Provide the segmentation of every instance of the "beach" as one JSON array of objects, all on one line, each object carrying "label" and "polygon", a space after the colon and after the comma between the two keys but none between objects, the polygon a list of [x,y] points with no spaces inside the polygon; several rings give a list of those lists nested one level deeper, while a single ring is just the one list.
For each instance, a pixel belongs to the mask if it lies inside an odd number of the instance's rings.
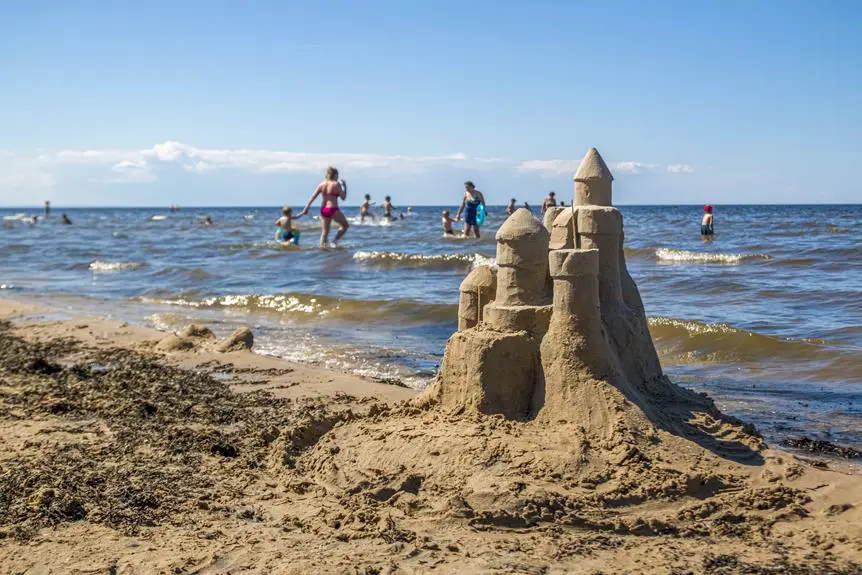
[{"label": "beach", "polygon": [[[631,573],[859,573],[862,556],[861,476],[834,464],[766,449],[757,465],[709,456],[704,477],[678,476],[654,502],[640,500],[622,476],[610,479],[603,489],[561,481],[539,452],[519,451],[529,444],[529,430],[503,447],[512,424],[499,418],[435,413],[415,406],[415,391],[242,351],[218,353],[208,337],[181,351],[158,351],[166,333],[100,318],[51,319],[51,309],[3,299],[0,364],[3,381],[3,509],[0,563],[5,573],[59,573],[394,572]],[[350,453],[369,429],[408,450],[405,466],[434,467],[434,459],[474,477],[464,484],[417,475],[386,476],[387,462],[348,457],[352,470],[322,459]],[[513,483],[500,485],[474,465],[490,451]],[[530,496],[495,519],[479,508],[501,506],[519,489]],[[433,451],[410,452],[410,444],[420,435],[440,437]],[[681,451],[669,466],[683,468],[692,453]],[[528,473],[532,485],[518,488],[517,475]],[[524,456],[535,461],[526,472]]]}]

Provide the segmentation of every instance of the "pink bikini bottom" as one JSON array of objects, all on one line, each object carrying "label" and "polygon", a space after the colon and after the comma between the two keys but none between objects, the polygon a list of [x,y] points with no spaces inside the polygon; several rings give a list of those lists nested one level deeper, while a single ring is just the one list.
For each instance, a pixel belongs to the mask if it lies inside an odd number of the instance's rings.
[{"label": "pink bikini bottom", "polygon": [[320,211],[321,216],[325,218],[332,218],[339,208],[337,207],[322,207]]}]

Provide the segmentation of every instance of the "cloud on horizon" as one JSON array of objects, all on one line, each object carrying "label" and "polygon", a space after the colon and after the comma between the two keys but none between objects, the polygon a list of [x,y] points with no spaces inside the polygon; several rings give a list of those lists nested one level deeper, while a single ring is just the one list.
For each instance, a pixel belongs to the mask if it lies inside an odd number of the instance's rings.
[{"label": "cloud on horizon", "polygon": [[[374,170],[410,175],[425,173],[438,168],[477,170],[501,169],[521,173],[533,173],[545,177],[553,177],[576,171],[581,159],[541,160],[509,160],[501,158],[474,157],[459,153],[437,156],[386,155],[366,153],[314,153],[259,149],[232,149],[202,148],[175,141],[166,141],[145,149],[70,149],[52,153],[40,152],[29,156],[7,150],[0,150],[0,189],[45,188],[55,186],[65,175],[64,170],[87,168],[91,170],[87,181],[91,183],[136,184],[157,181],[166,166],[179,166],[186,172],[207,177],[222,170],[237,170],[257,174],[323,173],[327,166],[335,165],[344,173],[357,170]],[[612,171],[623,174],[665,173],[682,174],[694,172],[694,167],[684,164],[663,165],[633,161],[609,162]]]}]

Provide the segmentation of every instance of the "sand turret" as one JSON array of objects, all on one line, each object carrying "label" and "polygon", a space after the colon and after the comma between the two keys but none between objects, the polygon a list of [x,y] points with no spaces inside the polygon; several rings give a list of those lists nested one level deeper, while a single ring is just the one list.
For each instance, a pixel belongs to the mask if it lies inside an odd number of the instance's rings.
[{"label": "sand turret", "polygon": [[612,206],[612,187],[613,177],[608,167],[596,149],[590,148],[580,165],[574,177],[575,186],[574,205],[589,205]]},{"label": "sand turret", "polygon": [[494,300],[496,289],[496,276],[488,265],[482,265],[474,269],[463,281],[460,286],[460,292],[458,316],[458,330],[471,329],[483,320],[483,306]]},{"label": "sand turret", "polygon": [[528,210],[521,208],[508,218],[496,234],[498,275],[496,300],[501,305],[539,305],[545,303],[543,286],[547,270],[547,254],[549,234],[545,228]]},{"label": "sand turret", "polygon": [[545,213],[543,219],[543,223],[545,227],[549,234],[551,234],[554,222],[557,216],[568,208],[559,206],[548,207]]}]

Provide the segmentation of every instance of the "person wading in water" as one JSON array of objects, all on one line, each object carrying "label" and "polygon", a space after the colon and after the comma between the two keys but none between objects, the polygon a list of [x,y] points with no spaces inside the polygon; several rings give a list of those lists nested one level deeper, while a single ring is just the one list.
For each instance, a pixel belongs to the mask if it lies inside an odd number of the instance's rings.
[{"label": "person wading in water", "polygon": [[322,196],[322,204],[320,212],[321,220],[321,229],[320,248],[327,247],[331,224],[333,220],[338,224],[340,228],[335,237],[331,247],[336,247],[337,243],[344,235],[349,227],[349,223],[339,208],[338,199],[345,200],[347,192],[347,184],[343,180],[339,183],[337,169],[331,166],[327,168],[325,179],[316,188],[299,217],[308,213],[311,206],[318,196]]},{"label": "person wading in water", "polygon": [[465,224],[464,229],[464,237],[469,237],[471,228],[477,239],[480,237],[480,229],[477,221],[478,209],[481,204],[484,208],[485,202],[483,194],[475,188],[474,183],[468,180],[465,184],[465,191],[455,219],[459,220],[463,211]]},{"label": "person wading in water", "polygon": [[714,234],[714,229],[713,206],[709,205],[704,205],[704,215],[702,219],[701,230],[701,236],[705,239],[711,240]]}]

